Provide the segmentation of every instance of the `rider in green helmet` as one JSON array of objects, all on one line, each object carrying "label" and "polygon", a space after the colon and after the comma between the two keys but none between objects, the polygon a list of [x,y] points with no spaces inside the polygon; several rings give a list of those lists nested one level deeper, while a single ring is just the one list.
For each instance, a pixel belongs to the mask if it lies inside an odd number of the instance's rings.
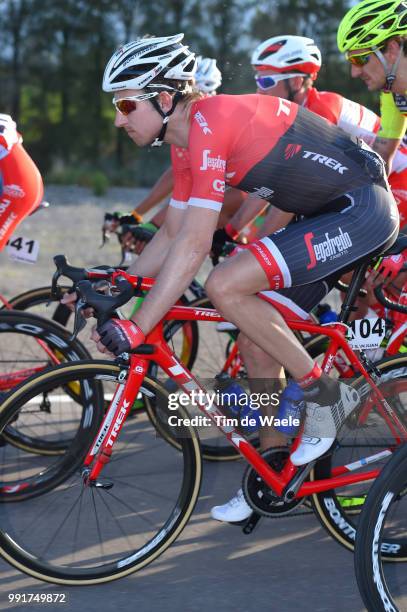
[{"label": "rider in green helmet", "polygon": [[339,26],[337,37],[339,50],[346,55],[347,60],[352,64],[351,73],[354,78],[361,78],[370,91],[381,91],[381,104],[382,126],[373,148],[383,156],[389,168],[394,154],[406,130],[407,118],[407,0],[364,0],[348,11]]}]

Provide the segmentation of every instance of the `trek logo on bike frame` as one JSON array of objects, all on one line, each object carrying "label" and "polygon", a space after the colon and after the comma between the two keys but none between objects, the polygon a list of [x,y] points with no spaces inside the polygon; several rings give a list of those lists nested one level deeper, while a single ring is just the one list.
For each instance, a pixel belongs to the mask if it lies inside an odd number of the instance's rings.
[{"label": "trek logo on bike frame", "polygon": [[327,231],[325,234],[325,240],[315,244],[311,243],[315,235],[311,232],[309,232],[304,235],[304,240],[309,254],[310,260],[307,266],[307,270],[314,268],[319,260],[323,263],[327,260],[333,260],[347,253],[348,249],[353,245],[352,241],[348,232],[343,232],[340,226],[339,229],[338,227],[339,233],[331,238]]},{"label": "trek logo on bike frame", "polygon": [[130,403],[126,400],[124,400],[119,412],[117,416],[110,435],[106,443],[106,447],[112,447],[117,437],[123,423],[126,417]]},{"label": "trek logo on bike frame", "polygon": [[202,310],[194,310],[194,314],[197,316],[203,316],[215,318],[221,318],[221,316],[219,313],[210,311]]}]

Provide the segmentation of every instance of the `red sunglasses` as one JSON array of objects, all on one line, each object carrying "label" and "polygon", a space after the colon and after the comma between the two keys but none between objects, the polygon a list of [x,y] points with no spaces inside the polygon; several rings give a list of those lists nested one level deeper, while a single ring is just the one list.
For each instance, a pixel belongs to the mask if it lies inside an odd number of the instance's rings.
[{"label": "red sunglasses", "polygon": [[126,116],[137,109],[137,102],[143,101],[154,97],[160,94],[157,92],[151,92],[147,93],[133,96],[124,97],[119,99],[113,98],[112,102],[114,105],[117,111]]}]

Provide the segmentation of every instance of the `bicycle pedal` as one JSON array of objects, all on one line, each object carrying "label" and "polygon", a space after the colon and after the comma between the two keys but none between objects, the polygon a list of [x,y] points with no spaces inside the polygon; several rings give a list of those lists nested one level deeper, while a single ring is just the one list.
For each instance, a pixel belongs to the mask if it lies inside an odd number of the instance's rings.
[{"label": "bicycle pedal", "polygon": [[249,535],[253,532],[261,518],[261,515],[255,512],[252,512],[252,513],[246,521],[242,521],[243,525],[243,526],[242,530],[245,535]]}]

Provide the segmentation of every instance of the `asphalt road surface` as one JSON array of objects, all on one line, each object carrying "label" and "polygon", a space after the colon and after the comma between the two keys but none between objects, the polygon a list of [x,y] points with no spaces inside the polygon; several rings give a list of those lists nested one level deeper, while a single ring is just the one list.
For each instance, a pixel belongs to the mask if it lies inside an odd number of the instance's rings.
[{"label": "asphalt road surface", "polygon": [[[48,610],[79,610],[95,612],[125,609],[141,612],[172,611],[198,612],[210,610],[220,612],[269,610],[279,612],[303,611],[322,612],[358,612],[364,610],[354,578],[352,555],[333,541],[325,532],[312,514],[278,519],[262,520],[255,531],[248,537],[239,528],[214,522],[209,515],[210,507],[229,498],[239,486],[242,469],[240,462],[225,464],[205,463],[200,500],[189,523],[178,540],[156,561],[140,572],[101,586],[79,587],[65,587],[44,583],[22,574],[1,560],[0,565],[0,609],[34,610],[42,607]],[[67,604],[28,604],[10,605],[8,599],[9,593],[66,593]]]}]

